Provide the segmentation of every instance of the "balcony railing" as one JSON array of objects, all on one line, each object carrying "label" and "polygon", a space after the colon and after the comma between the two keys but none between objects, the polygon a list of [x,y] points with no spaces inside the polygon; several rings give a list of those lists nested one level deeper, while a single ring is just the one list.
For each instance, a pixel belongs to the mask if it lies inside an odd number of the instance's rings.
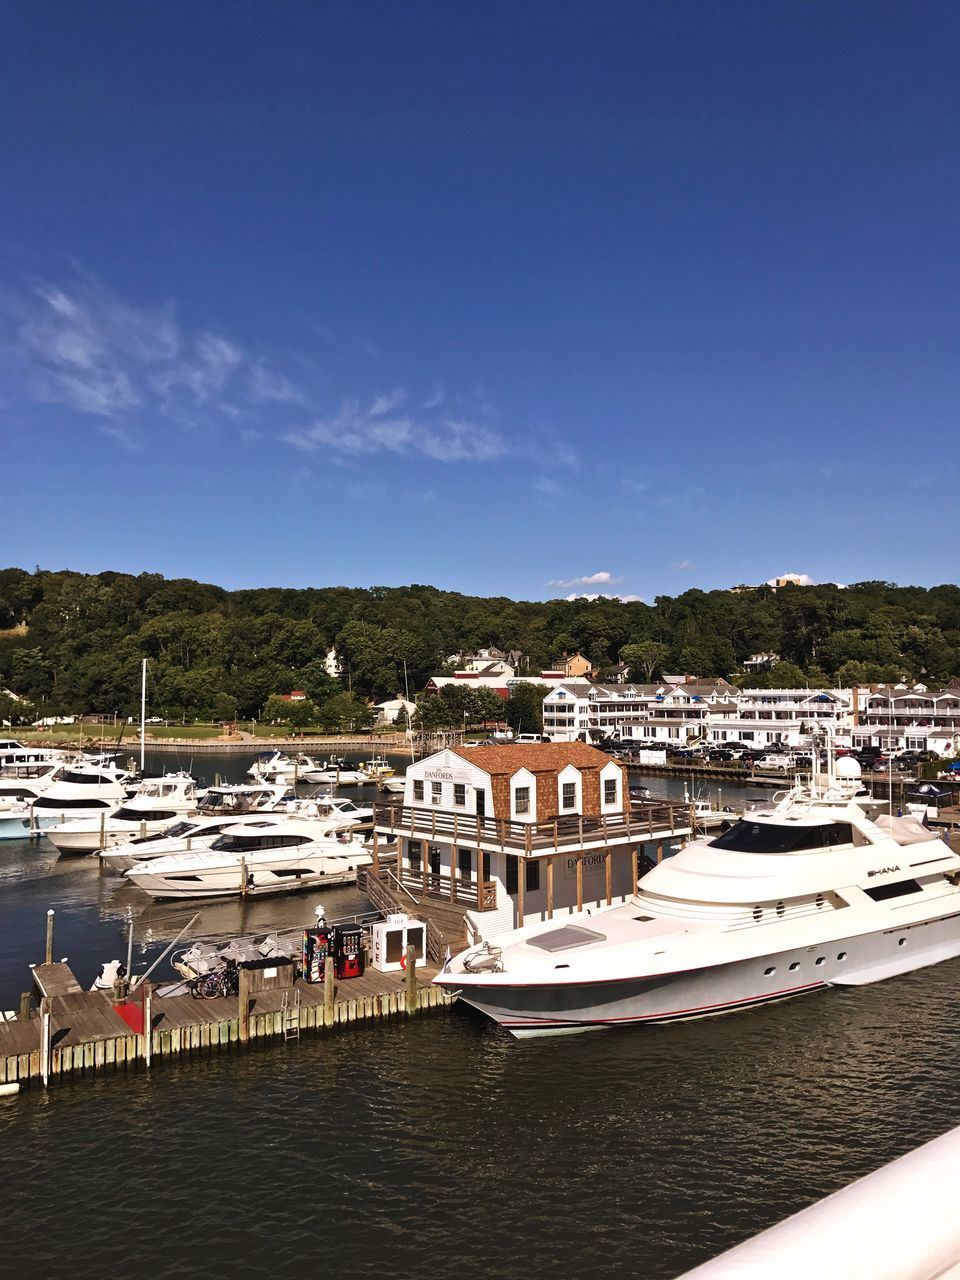
[{"label": "balcony railing", "polygon": [[689,832],[693,826],[691,806],[659,803],[634,804],[629,811],[597,816],[566,815],[531,823],[475,815],[428,807],[406,806],[398,800],[394,803],[374,803],[374,826],[379,830],[411,838],[457,845],[496,848],[522,854],[535,854],[585,845],[619,844],[632,839],[641,840]]}]

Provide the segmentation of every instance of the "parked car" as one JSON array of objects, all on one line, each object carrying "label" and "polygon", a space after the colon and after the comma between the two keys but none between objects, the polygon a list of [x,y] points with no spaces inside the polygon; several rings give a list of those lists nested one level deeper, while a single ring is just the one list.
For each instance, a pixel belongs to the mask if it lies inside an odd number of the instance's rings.
[{"label": "parked car", "polygon": [[724,748],[714,748],[707,751],[707,759],[712,762],[722,762],[731,761],[735,759],[733,752]]}]

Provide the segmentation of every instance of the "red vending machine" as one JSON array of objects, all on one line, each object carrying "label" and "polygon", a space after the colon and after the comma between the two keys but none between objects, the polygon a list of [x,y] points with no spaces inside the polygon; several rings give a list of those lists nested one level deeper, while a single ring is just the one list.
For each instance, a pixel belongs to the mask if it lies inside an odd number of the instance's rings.
[{"label": "red vending machine", "polygon": [[333,930],[333,950],[335,974],[339,980],[361,976],[364,968],[363,933],[361,926],[348,925],[350,926],[335,926]]},{"label": "red vending machine", "polygon": [[332,950],[332,929],[322,928],[304,929],[303,934],[302,959],[302,971],[304,980],[313,983],[323,982],[325,974],[325,960]]}]

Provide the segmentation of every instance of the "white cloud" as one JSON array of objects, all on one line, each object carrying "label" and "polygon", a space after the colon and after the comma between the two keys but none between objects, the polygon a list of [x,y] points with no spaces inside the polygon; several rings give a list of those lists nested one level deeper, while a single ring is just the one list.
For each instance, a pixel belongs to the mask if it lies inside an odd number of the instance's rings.
[{"label": "white cloud", "polygon": [[767,581],[767,585],[776,586],[778,581],[782,582],[787,581],[799,585],[815,585],[814,580],[807,573],[784,573]]},{"label": "white cloud", "polygon": [[433,393],[423,402],[422,407],[425,411],[437,408],[442,405],[446,397],[445,391],[442,385],[437,384],[434,389]]},{"label": "white cloud", "polygon": [[205,404],[222,390],[244,359],[242,350],[220,335],[212,333],[201,333],[194,342],[191,353],[188,357],[169,364],[151,377],[152,386],[165,395],[178,388],[184,388],[197,404]]},{"label": "white cloud", "polygon": [[621,578],[615,578],[610,571],[599,571],[593,574],[567,579],[550,580],[546,585],[550,586],[569,587],[586,586],[609,585],[621,581]]},{"label": "white cloud", "polygon": [[307,401],[305,394],[282,374],[266,367],[260,362],[256,362],[248,372],[247,381],[250,393],[255,400],[305,405]]},{"label": "white cloud", "polygon": [[402,455],[419,455],[443,462],[490,461],[508,453],[507,441],[495,431],[474,424],[447,419],[422,422],[408,416],[390,417],[373,414],[373,410],[363,410],[356,401],[346,401],[336,417],[317,420],[307,428],[285,434],[282,439],[303,451],[313,451],[322,448],[335,454],[358,457],[384,452]]},{"label": "white cloud", "polygon": [[686,571],[692,570],[695,567],[693,562],[689,558],[675,562],[671,562],[670,567],[675,570]]},{"label": "white cloud", "polygon": [[370,416],[379,417],[389,413],[403,403],[406,398],[406,391],[401,388],[396,388],[390,393],[377,396],[370,410]]},{"label": "white cloud", "polygon": [[533,490],[542,497],[549,498],[559,497],[563,492],[562,486],[554,479],[548,476],[540,475],[535,478],[532,485]]},{"label": "white cloud", "polygon": [[572,593],[563,598],[569,602],[580,600],[594,601],[602,599],[609,600],[617,600],[622,603],[635,602],[643,602],[642,596],[628,594],[620,595],[616,595],[609,593]]}]

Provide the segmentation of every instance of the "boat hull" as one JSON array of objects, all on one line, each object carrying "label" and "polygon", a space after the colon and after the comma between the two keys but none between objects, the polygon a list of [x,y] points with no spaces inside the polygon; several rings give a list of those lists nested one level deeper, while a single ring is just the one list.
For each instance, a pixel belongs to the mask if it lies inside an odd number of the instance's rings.
[{"label": "boat hull", "polygon": [[435,982],[459,993],[461,999],[484,1013],[518,1037],[648,1023],[654,1024],[717,1016],[799,996],[834,985],[860,985],[909,972],[960,955],[960,912],[932,920],[720,965],[660,975],[578,983],[511,985],[505,976],[491,981],[472,981],[469,974],[440,974]]},{"label": "boat hull", "polygon": [[309,888],[356,884],[358,866],[370,865],[370,856],[360,854],[347,859],[321,855],[280,863],[263,864],[251,861],[246,868],[247,879],[244,885],[240,863],[215,868],[200,867],[194,872],[183,870],[170,874],[152,870],[149,864],[138,863],[125,877],[155,899],[190,898],[218,898],[240,896],[262,896],[293,892]]}]

